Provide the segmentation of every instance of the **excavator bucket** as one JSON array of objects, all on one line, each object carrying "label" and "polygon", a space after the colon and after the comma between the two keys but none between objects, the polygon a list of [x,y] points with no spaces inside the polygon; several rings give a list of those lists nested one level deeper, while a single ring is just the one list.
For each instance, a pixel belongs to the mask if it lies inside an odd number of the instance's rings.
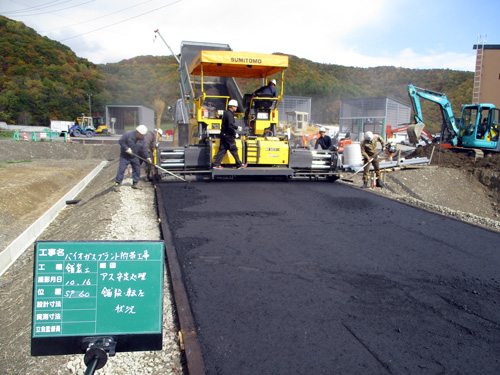
[{"label": "excavator bucket", "polygon": [[425,125],[423,124],[416,124],[412,125],[407,126],[407,133],[409,141],[409,142],[413,144],[417,144],[420,140],[420,136]]}]

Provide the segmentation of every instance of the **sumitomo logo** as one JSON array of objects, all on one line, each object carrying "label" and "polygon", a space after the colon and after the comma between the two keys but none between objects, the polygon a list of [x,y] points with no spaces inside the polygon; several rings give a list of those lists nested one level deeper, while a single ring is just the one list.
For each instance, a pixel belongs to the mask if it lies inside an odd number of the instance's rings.
[{"label": "sumitomo logo", "polygon": [[236,63],[255,64],[262,64],[262,59],[256,59],[240,57],[238,58],[232,57],[231,60],[232,63]]}]

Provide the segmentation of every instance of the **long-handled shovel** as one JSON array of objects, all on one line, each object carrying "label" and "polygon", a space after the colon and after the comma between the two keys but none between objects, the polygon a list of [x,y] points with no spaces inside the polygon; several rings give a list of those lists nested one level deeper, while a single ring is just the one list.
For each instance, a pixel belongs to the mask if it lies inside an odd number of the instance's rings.
[{"label": "long-handled shovel", "polygon": [[[361,171],[376,158],[383,152],[383,151],[384,150],[380,151],[374,156],[366,163],[354,173],[351,177],[351,178],[353,177]],[[343,181],[350,182],[355,182],[351,179],[346,179],[342,178]]]},{"label": "long-handled shovel", "polygon": [[164,172],[171,175],[172,176],[185,182],[189,183],[190,182],[184,179],[184,178],[169,171],[161,167],[156,165],[153,163],[149,163],[147,159],[143,158],[140,156],[136,154],[132,153],[131,155],[132,155],[147,163]]}]

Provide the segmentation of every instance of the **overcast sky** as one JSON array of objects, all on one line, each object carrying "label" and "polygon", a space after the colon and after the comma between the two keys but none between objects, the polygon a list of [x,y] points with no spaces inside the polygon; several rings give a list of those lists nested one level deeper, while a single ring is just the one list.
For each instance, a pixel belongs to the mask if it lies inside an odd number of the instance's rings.
[{"label": "overcast sky", "polygon": [[500,44],[500,30],[498,19],[500,12],[500,0],[310,0],[306,1],[286,0],[249,1],[231,0],[0,0],[0,14],[24,23],[41,34],[69,46],[77,55],[98,64],[116,62],[142,55],[169,55],[170,51],[160,38],[155,38],[154,30],[158,29],[173,51],[178,54],[182,40],[229,44],[233,50],[266,53],[280,52],[316,62],[358,67],[391,66],[422,69],[439,68],[475,71],[475,51],[472,46],[486,37],[486,44]]}]

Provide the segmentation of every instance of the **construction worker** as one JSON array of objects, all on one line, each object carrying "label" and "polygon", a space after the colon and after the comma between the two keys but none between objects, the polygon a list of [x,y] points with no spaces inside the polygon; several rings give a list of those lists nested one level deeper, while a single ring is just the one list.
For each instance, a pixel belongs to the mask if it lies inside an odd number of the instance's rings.
[{"label": "construction worker", "polygon": [[228,102],[228,109],[224,113],[222,120],[221,128],[219,149],[215,160],[213,168],[218,169],[222,169],[221,163],[227,151],[229,150],[236,162],[238,169],[245,168],[248,164],[242,164],[238,155],[238,151],[235,140],[236,138],[238,128],[235,124],[234,112],[237,110],[238,104],[236,100],[233,99]]},{"label": "construction worker", "polygon": [[273,79],[269,81],[267,85],[263,86],[258,89],[257,89],[252,93],[256,96],[269,97],[277,97],[277,93],[275,88],[276,84],[276,81],[277,80]]},{"label": "construction worker", "polygon": [[385,142],[383,138],[376,134],[374,134],[370,131],[366,131],[364,139],[360,144],[364,167],[363,179],[363,183],[362,188],[368,188],[368,179],[370,167],[370,159],[376,174],[376,186],[381,188],[385,187],[381,179],[381,174],[379,166],[379,162],[377,158],[377,140],[381,145],[383,151],[385,147]]},{"label": "construction worker", "polygon": [[318,149],[320,146],[322,150],[332,150],[333,146],[332,140],[330,136],[326,135],[326,130],[322,126],[319,130],[319,137],[316,141],[315,145],[315,149]]},{"label": "construction worker", "polygon": [[[275,88],[276,84],[276,80],[272,78],[267,85],[261,87],[253,92],[254,96],[265,98],[277,98],[277,93]],[[274,102],[270,100],[260,99],[258,100],[254,100],[254,104],[256,108],[264,108],[266,109],[271,107]]]},{"label": "construction worker", "polygon": [[120,191],[120,186],[123,180],[125,171],[129,164],[132,166],[132,173],[133,181],[132,188],[137,189],[141,189],[139,184],[140,176],[140,159],[135,156],[142,153],[150,164],[151,162],[150,155],[145,142],[144,138],[148,131],[147,127],[144,125],[138,125],[135,130],[125,132],[119,140],[120,148],[120,159],[118,171],[115,180],[115,191]]},{"label": "construction worker", "polygon": [[[151,157],[154,155],[154,151],[156,147],[156,143],[160,141],[162,137],[163,133],[161,129],[154,129],[154,131],[148,131],[144,138],[144,141]],[[152,181],[153,177],[154,168],[151,163],[146,163],[145,167],[146,175],[148,180]],[[147,157],[141,153],[142,154],[138,155],[145,159]],[[142,166],[142,159],[140,162]]]}]

